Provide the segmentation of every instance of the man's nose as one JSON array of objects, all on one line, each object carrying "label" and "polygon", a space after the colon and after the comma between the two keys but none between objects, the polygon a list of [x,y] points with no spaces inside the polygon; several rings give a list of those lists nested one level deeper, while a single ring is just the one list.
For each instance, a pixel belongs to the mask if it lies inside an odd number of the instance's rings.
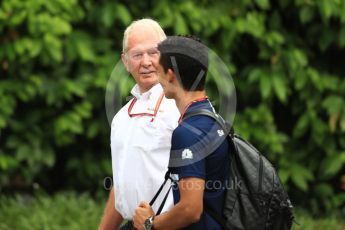
[{"label": "man's nose", "polygon": [[152,65],[152,57],[149,56],[151,55],[149,55],[145,52],[143,55],[141,62],[142,60],[142,65],[147,66]]}]

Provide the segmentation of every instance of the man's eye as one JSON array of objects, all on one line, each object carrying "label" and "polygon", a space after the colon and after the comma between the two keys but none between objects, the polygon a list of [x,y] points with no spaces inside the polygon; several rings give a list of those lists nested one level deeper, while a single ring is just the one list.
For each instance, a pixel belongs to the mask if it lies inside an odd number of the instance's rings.
[{"label": "man's eye", "polygon": [[150,56],[151,55],[157,55],[159,53],[158,50],[152,50],[148,52]]},{"label": "man's eye", "polygon": [[142,56],[142,54],[140,53],[137,53],[133,54],[133,57],[136,58],[141,58]]}]

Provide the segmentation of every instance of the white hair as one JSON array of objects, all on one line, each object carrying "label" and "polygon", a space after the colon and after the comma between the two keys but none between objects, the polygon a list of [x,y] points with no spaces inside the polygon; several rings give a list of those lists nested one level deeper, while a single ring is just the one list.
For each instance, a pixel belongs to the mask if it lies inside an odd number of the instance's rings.
[{"label": "white hair", "polygon": [[125,52],[127,48],[128,44],[128,39],[129,35],[134,28],[139,27],[145,27],[149,30],[152,30],[153,33],[156,33],[160,40],[161,41],[163,41],[166,37],[166,36],[163,30],[159,24],[159,23],[153,20],[148,18],[144,18],[144,19],[137,20],[132,22],[126,29],[124,33],[123,42],[123,52]]}]

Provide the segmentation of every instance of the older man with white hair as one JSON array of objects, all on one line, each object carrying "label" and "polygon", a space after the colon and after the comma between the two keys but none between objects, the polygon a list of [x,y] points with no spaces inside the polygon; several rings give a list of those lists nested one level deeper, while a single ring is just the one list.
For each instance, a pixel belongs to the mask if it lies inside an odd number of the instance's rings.
[{"label": "older man with white hair", "polygon": [[[165,98],[162,86],[158,83],[157,66],[159,59],[158,43],[166,38],[165,33],[157,22],[151,19],[143,19],[132,22],[124,32],[123,45],[123,50],[121,58],[127,70],[135,79],[136,83],[130,93],[135,97],[127,103],[114,117],[111,126],[111,146],[114,186],[110,193],[99,229],[118,229],[124,219],[128,220],[130,225],[135,209],[141,200],[151,200],[161,184],[168,165],[172,133],[178,122],[179,112],[173,100]],[[173,197],[171,192],[162,211],[168,211],[173,205]],[[159,197],[152,208],[157,210],[160,203],[162,203],[163,197]],[[170,188],[167,184],[165,191]]]}]

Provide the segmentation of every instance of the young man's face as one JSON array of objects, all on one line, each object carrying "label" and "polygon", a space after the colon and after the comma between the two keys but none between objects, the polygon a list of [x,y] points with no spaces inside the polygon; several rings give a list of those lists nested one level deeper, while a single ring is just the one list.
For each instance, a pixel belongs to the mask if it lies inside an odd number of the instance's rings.
[{"label": "young man's face", "polygon": [[145,92],[153,86],[158,83],[158,77],[156,67],[159,60],[159,53],[157,48],[157,44],[161,41],[158,35],[152,31],[144,29],[139,28],[135,28],[128,36],[128,43],[126,52],[122,55],[122,59],[126,67],[127,71],[131,73],[139,87],[141,92]]},{"label": "young man's face", "polygon": [[173,72],[169,69],[166,74],[163,68],[159,63],[157,66],[158,78],[159,82],[161,85],[164,91],[165,97],[170,99],[174,99],[175,97],[174,95],[176,94],[177,86],[173,84],[174,78],[175,77]]}]

